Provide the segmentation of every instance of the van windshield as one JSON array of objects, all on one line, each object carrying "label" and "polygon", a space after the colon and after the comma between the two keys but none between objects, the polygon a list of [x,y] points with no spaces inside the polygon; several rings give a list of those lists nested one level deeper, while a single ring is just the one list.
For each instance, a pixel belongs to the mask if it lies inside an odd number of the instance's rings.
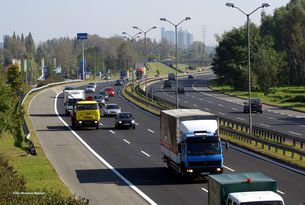
[{"label": "van windshield", "polygon": [[283,205],[282,201],[261,201],[257,202],[248,202],[240,203],[240,205]]},{"label": "van windshield", "polygon": [[78,104],[77,106],[77,110],[95,110],[99,109],[98,106],[98,104]]}]

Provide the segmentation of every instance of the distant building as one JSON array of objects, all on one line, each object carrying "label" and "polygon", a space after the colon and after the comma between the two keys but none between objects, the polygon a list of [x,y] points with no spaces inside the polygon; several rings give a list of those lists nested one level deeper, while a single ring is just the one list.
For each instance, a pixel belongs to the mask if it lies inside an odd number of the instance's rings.
[{"label": "distant building", "polygon": [[1,50],[4,46],[4,43],[2,42],[0,42],[0,48]]},{"label": "distant building", "polygon": [[[177,32],[177,39],[178,47],[181,48],[188,48],[192,45],[193,41],[193,33],[192,35],[191,31],[185,31],[180,27]],[[166,29],[162,27],[161,30],[161,39],[165,39],[173,44],[175,44],[175,33],[174,31],[170,31],[164,30]]]}]

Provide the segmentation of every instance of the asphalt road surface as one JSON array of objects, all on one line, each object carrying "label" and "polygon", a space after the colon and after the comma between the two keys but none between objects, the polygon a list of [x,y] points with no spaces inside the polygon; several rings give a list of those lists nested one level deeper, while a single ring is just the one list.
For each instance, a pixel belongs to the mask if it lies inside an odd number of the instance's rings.
[{"label": "asphalt road surface", "polygon": [[[185,183],[177,176],[167,170],[161,158],[161,154],[159,140],[159,118],[149,114],[129,103],[117,94],[116,97],[111,97],[110,102],[116,103],[125,111],[131,112],[135,115],[137,124],[136,129],[116,130],[114,127],[114,117],[101,117],[101,127],[99,130],[91,129],[84,129],[76,131],[77,135],[91,148],[108,163],[131,184],[122,183],[118,183],[121,186],[135,186],[151,200],[150,203],[165,204],[208,204],[207,181],[203,178],[189,183]],[[287,204],[299,204],[305,201],[305,176],[259,158],[232,148],[228,150],[223,149],[225,165],[224,173],[239,172],[254,172],[259,171],[275,179],[278,183],[278,192],[284,199]],[[86,170],[76,170],[76,174],[80,183],[117,183],[117,182],[104,176],[112,172],[111,170],[97,169],[90,169]],[[60,115],[67,124],[71,125],[69,116],[64,116],[63,101],[62,95],[59,95],[57,102],[57,108]],[[213,103],[208,103],[208,97],[198,93],[205,99],[206,105],[215,104],[217,97]],[[221,113],[228,102],[220,101],[224,104],[216,111]],[[239,111],[241,107],[236,107],[237,111],[231,110],[229,112],[238,113],[245,118],[244,114]],[[98,90],[110,84],[99,83]],[[195,100],[188,96],[189,101],[195,104]],[[198,108],[200,108],[200,99],[198,99]],[[218,100],[216,104],[221,104]],[[115,88],[118,91],[120,87]]]}]

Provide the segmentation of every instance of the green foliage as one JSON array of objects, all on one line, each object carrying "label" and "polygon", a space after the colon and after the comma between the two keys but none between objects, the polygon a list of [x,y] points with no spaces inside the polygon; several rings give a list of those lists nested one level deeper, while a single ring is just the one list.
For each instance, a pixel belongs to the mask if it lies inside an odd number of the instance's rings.
[{"label": "green foliage", "polygon": [[38,205],[43,204],[66,204],[75,205],[88,204],[89,200],[82,198],[76,199],[73,197],[65,197],[59,192],[54,192],[51,190],[47,190],[47,189],[31,191],[26,189],[26,183],[24,178],[19,176],[12,166],[10,166],[8,162],[0,152],[0,204],[2,205],[13,204],[11,205],[28,204]]},{"label": "green foliage", "polygon": [[10,65],[7,70],[7,83],[11,86],[12,90],[18,94],[22,94],[23,84],[23,77],[21,71],[20,73],[20,69],[17,64],[16,66],[14,63],[14,65]]}]

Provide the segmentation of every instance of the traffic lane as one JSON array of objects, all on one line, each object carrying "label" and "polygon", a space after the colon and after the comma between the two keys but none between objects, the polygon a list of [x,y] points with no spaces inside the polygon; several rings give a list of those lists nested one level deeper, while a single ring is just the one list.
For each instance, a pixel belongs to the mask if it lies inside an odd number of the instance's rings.
[{"label": "traffic lane", "polygon": [[[211,112],[220,116],[226,117],[233,120],[245,123],[247,123],[249,114],[243,112],[243,105],[234,102],[216,98],[205,93],[201,92],[200,93],[192,92],[193,93],[180,94],[178,104],[194,108],[197,108]],[[284,133],[290,135],[300,137],[305,137],[304,130],[305,132],[304,118],[301,118],[285,116],[283,113],[276,113],[269,111],[264,110],[263,114],[255,113],[252,114],[252,118],[253,124],[259,127],[265,128]],[[174,103],[176,98],[175,93],[171,92],[167,93],[158,93],[157,95],[162,98],[165,98]]]},{"label": "traffic lane", "polygon": [[277,165],[258,158],[249,156],[249,155],[236,150],[232,148],[228,150],[224,150],[223,155],[224,153],[225,166],[232,168],[236,172],[255,172],[259,171],[276,180],[277,182],[278,190],[284,193],[279,193],[284,199],[286,204],[300,204],[301,202],[305,202],[305,196],[304,198],[305,189],[304,184],[305,180],[305,176],[289,170]]}]

